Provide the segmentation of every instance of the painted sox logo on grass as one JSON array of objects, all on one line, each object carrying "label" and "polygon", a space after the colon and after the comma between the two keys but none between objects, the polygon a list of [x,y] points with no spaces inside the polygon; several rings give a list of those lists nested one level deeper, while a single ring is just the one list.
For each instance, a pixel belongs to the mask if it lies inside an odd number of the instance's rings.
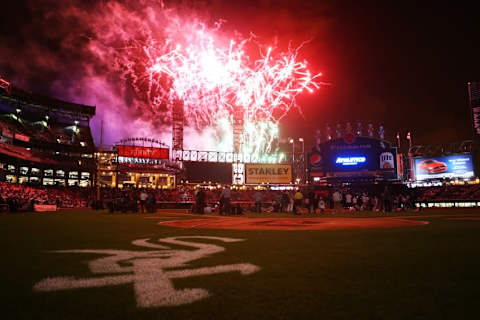
[{"label": "painted sox logo on grass", "polygon": [[261,270],[258,266],[248,263],[222,265],[192,269],[185,268],[177,269],[183,267],[187,267],[190,262],[224,251],[223,247],[211,244],[186,241],[181,239],[203,239],[220,241],[227,243],[243,241],[245,239],[238,239],[219,237],[193,236],[159,238],[159,242],[196,248],[196,250],[174,250],[169,247],[155,243],[147,242],[148,238],[131,241],[133,245],[154,249],[156,250],[95,250],[91,249],[81,250],[66,250],[52,251],[59,253],[87,253],[108,255],[89,262],[90,271],[94,274],[105,276],[88,278],[60,277],[46,278],[34,285],[34,291],[52,291],[85,288],[100,287],[133,283],[138,307],[146,308],[151,307],[174,306],[188,304],[208,297],[209,293],[206,289],[196,288],[176,290],[173,285],[172,279],[238,271],[244,276]]}]

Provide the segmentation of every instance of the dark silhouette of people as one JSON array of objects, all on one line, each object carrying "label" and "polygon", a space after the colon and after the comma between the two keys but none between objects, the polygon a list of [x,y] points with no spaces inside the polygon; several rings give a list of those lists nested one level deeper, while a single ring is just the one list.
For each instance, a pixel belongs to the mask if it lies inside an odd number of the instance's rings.
[{"label": "dark silhouette of people", "polygon": [[200,214],[204,214],[205,206],[206,195],[205,191],[201,188],[197,191],[196,197],[196,201],[195,205],[196,213]]}]

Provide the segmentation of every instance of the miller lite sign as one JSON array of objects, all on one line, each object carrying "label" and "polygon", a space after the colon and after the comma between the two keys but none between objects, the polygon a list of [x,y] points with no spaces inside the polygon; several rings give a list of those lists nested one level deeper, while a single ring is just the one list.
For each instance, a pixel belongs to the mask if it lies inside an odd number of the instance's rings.
[{"label": "miller lite sign", "polygon": [[394,157],[392,153],[390,152],[384,152],[380,154],[380,169],[393,169],[394,167]]}]

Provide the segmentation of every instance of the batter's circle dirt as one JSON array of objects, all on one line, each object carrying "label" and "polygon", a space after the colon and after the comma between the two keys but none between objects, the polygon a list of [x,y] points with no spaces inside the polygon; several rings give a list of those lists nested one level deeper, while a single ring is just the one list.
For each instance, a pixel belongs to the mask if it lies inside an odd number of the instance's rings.
[{"label": "batter's circle dirt", "polygon": [[345,218],[341,217],[335,218],[259,218],[233,217],[208,217],[206,218],[166,221],[157,223],[158,225],[184,228],[201,229],[219,229],[242,230],[327,230],[350,229],[379,228],[386,228],[427,225],[428,221],[410,220],[394,217],[364,218]]}]

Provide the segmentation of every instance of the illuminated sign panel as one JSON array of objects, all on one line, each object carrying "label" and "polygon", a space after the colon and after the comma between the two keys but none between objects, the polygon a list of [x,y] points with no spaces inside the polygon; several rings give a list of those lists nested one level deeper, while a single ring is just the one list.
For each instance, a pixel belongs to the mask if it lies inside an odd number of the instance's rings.
[{"label": "illuminated sign panel", "polygon": [[415,180],[419,181],[423,180],[443,178],[470,178],[474,176],[473,165],[473,160],[470,154],[464,155],[456,155],[425,158],[419,158],[414,160],[415,170]]},{"label": "illuminated sign panel", "polygon": [[360,163],[365,163],[366,161],[366,157],[362,156],[352,156],[350,157],[337,157],[336,162],[338,164],[340,164],[344,166],[354,166],[359,164]]},{"label": "illuminated sign panel", "polygon": [[251,183],[255,184],[259,183],[282,184],[286,184],[292,182],[292,170],[291,165],[279,164],[246,164],[245,167],[246,179],[246,183]]},{"label": "illuminated sign panel", "polygon": [[369,177],[374,176],[385,179],[392,180],[397,179],[397,150],[387,141],[369,137],[358,136],[353,139],[348,139],[342,138],[326,141],[313,147],[311,153],[308,154],[308,166],[310,177]]},{"label": "illuminated sign panel", "polygon": [[469,101],[469,102],[471,109],[474,129],[477,136],[480,136],[480,82],[471,82],[473,83],[468,83]]},{"label": "illuminated sign panel", "polygon": [[134,146],[117,145],[116,147],[118,151],[118,157],[133,158],[156,159],[162,159],[169,160],[169,148],[156,148],[152,147]]}]

